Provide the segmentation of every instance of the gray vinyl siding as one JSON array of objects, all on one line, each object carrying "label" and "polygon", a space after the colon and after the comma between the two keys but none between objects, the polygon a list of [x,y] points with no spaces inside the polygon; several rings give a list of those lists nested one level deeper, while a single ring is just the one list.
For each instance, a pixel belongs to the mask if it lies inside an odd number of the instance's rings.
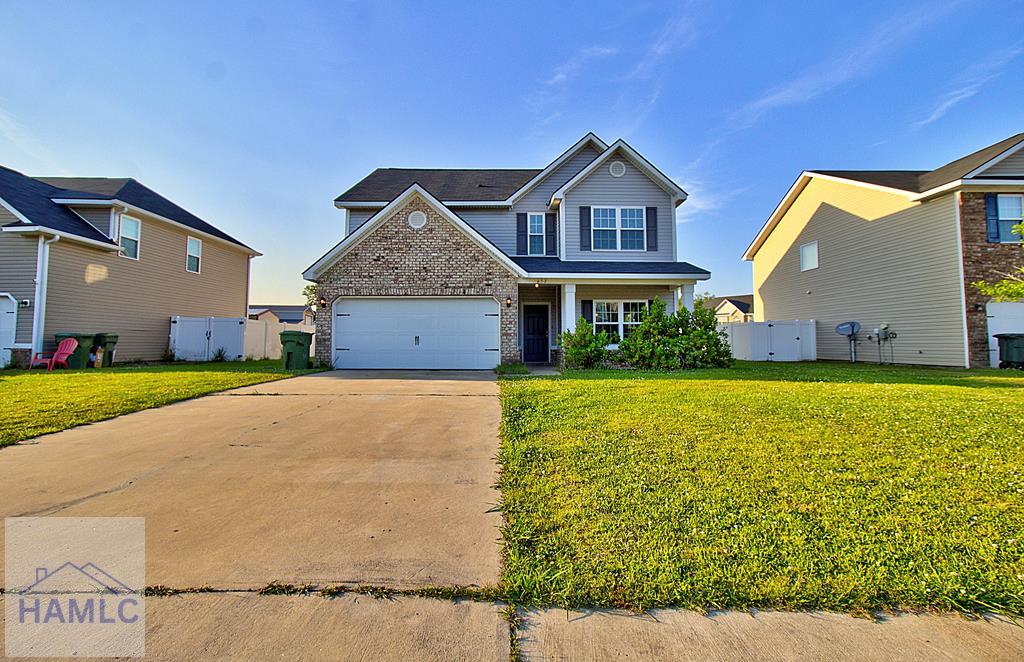
[{"label": "gray vinyl siding", "polygon": [[[964,366],[965,358],[960,267],[954,194],[948,194],[924,203],[909,202],[905,197],[841,183],[814,179],[804,189],[754,257],[755,320],[816,320],[818,359],[849,360],[849,342],[834,331],[838,323],[854,319],[862,324],[859,360],[877,362],[877,347],[866,341],[866,335],[885,322],[898,335],[892,346],[896,363]],[[800,271],[800,246],[817,241],[819,268]]]},{"label": "gray vinyl siding", "polygon": [[[516,214],[524,212],[542,213],[550,211],[549,202],[552,194],[598,156],[599,152],[588,144],[572,156],[538,183],[516,203],[512,209],[456,207],[452,210],[482,235],[509,255],[515,255],[517,250],[516,241]],[[350,209],[348,233],[352,232],[365,222],[378,210]]]},{"label": "gray vinyl siding", "polygon": [[105,208],[72,207],[71,209],[99,231],[106,236],[110,236],[110,208]]},{"label": "gray vinyl siding", "polygon": [[982,176],[989,177],[1007,175],[1012,175],[1017,176],[1024,175],[1024,149],[1021,149],[993,166],[982,173]]},{"label": "gray vinyl siding", "polygon": [[659,285],[579,285],[576,289],[576,320],[582,315],[582,300],[612,301],[649,300],[659,298],[665,302],[667,311],[674,312],[676,303],[675,288]]},{"label": "gray vinyl siding", "polygon": [[[673,237],[674,211],[670,195],[624,157],[620,158],[626,165],[626,173],[621,177],[612,177],[606,165],[618,155],[605,162],[566,194],[562,203],[565,207],[566,251],[565,260],[640,261],[673,261]],[[658,207],[657,229],[658,251],[580,251],[579,206],[602,207]]]},{"label": "gray vinyl siding", "polygon": [[188,230],[136,213],[133,217],[141,220],[139,260],[128,259],[117,254],[63,240],[51,245],[50,251],[44,340],[46,349],[53,347],[53,334],[60,331],[118,332],[117,361],[159,360],[167,350],[171,316],[244,317],[247,313],[247,301],[249,256],[242,250],[209,238],[202,238],[201,274],[187,272],[185,267]]},{"label": "gray vinyl siding", "polygon": [[360,227],[362,225],[380,209],[348,209],[348,226],[346,234],[350,234]]},{"label": "gray vinyl siding", "polygon": [[[30,308],[17,308],[16,343],[30,343],[32,334],[32,319],[34,314],[35,280],[38,240],[36,236],[28,237],[10,233],[0,233],[0,293],[9,293],[20,301],[26,299],[32,302]],[[6,209],[0,208],[0,225],[15,219]]]}]

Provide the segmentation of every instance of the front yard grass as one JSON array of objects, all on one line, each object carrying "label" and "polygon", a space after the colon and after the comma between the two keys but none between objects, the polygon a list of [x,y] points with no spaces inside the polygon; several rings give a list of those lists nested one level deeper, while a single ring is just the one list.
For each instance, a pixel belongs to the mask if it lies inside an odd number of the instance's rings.
[{"label": "front yard grass", "polygon": [[511,598],[530,604],[551,603],[566,606],[825,609],[858,612],[891,609],[935,609],[1024,613],[1024,373],[986,370],[963,371],[859,365],[739,363],[735,368],[662,374],[604,371],[569,373],[559,378],[502,381],[501,486],[505,518],[503,582]]},{"label": "front yard grass", "polygon": [[280,368],[280,360],[162,364],[83,370],[60,370],[48,373],[44,370],[0,370],[0,447],[36,436],[222,390],[275,380],[315,371],[311,370],[287,371]]}]

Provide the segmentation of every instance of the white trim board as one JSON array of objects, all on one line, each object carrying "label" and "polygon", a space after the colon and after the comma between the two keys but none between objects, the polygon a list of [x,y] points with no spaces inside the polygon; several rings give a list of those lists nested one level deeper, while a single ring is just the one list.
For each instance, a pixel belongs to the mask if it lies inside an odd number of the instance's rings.
[{"label": "white trim board", "polygon": [[393,212],[405,205],[413,196],[418,195],[471,240],[494,257],[499,262],[513,273],[524,278],[527,274],[525,271],[478,232],[418,184],[414,183],[385,207],[376,213],[303,272],[303,278],[312,281],[337,260],[367,237]]},{"label": "white trim board", "polygon": [[44,234],[56,236],[69,241],[77,242],[112,251],[120,251],[120,246],[116,244],[110,244],[87,238],[71,233],[55,230],[44,226],[36,225],[29,226],[6,226],[2,228],[2,232],[8,232],[22,234]]},{"label": "white trim board", "polygon": [[593,132],[589,132],[553,161],[534,177],[512,194],[507,200],[509,204],[514,204],[533,188],[545,179],[555,170],[562,165],[570,158],[587,145],[594,144],[601,154],[608,149],[608,145],[599,138]]},{"label": "white trim board", "polygon": [[673,181],[662,173],[651,163],[623,140],[619,138],[601,154],[552,194],[549,204],[555,206],[556,201],[562,201],[566,193],[581,182],[619,150],[621,149],[628,159],[648,177],[669,194],[679,199],[680,204],[687,199],[688,194]]}]

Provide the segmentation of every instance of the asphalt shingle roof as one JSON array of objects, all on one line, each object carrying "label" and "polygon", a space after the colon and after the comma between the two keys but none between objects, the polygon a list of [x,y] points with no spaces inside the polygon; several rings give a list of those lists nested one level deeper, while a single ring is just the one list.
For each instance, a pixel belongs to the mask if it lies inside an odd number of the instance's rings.
[{"label": "asphalt shingle roof", "polygon": [[116,199],[202,232],[248,248],[245,244],[170,201],[132,178],[54,177],[39,177],[34,179],[54,187],[58,192],[48,197],[59,198],[101,200]]},{"label": "asphalt shingle roof", "polygon": [[335,199],[336,202],[390,202],[416,182],[441,201],[485,201],[504,200],[542,171],[538,169],[436,169],[378,168]]},{"label": "asphalt shingle roof", "polygon": [[110,239],[82,218],[64,206],[54,203],[50,199],[66,192],[42,181],[37,180],[0,165],[0,196],[33,224],[41,225],[54,230],[113,245]]},{"label": "asphalt shingle roof", "polygon": [[918,193],[926,191],[960,179],[997,156],[1024,141],[1024,133],[1019,133],[930,171],[920,170],[814,170],[810,172],[828,175]]},{"label": "asphalt shingle roof", "polygon": [[514,262],[530,273],[604,273],[627,274],[711,274],[706,270],[686,262],[596,261],[564,261],[555,257],[510,257]]}]

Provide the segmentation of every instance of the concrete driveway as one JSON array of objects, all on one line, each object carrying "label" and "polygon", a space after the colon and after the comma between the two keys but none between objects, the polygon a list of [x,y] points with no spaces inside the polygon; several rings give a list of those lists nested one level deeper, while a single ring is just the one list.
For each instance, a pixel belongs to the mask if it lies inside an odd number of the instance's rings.
[{"label": "concrete driveway", "polygon": [[495,379],[484,373],[329,372],[249,387],[146,411],[50,435],[0,451],[0,509],[5,517],[32,515],[146,517],[147,585],[252,589],[271,583],[363,583],[400,588],[430,585],[487,585],[499,581],[499,514],[490,511],[497,502],[495,457],[500,413]]}]

